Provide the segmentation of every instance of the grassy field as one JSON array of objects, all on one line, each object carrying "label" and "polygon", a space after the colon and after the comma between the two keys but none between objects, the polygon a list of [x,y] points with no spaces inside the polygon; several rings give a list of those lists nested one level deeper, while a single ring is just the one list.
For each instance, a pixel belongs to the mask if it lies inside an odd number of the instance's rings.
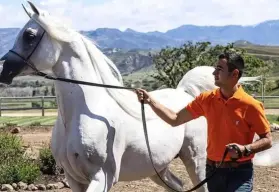
[{"label": "grassy field", "polygon": [[279,124],[279,115],[267,115],[267,117],[270,123],[274,123]]},{"label": "grassy field", "polygon": [[[53,126],[55,122],[56,118],[56,116],[42,117],[38,116],[35,116],[31,117],[0,117],[0,127],[13,126],[19,126],[23,127],[28,126],[40,126],[38,125],[47,126]],[[279,124],[279,115],[267,115],[267,117],[270,122],[271,123],[275,123]]]},{"label": "grassy field", "polygon": [[13,126],[33,126],[31,125],[38,126],[40,125],[45,126],[50,126],[54,125],[55,119],[56,121],[56,116],[43,117],[39,116],[35,116],[31,117],[0,117],[0,127]]},{"label": "grassy field", "polygon": [[[279,98],[265,98],[264,103],[262,100],[261,98],[258,98],[259,101],[263,102],[264,104],[265,108],[270,109],[279,109]],[[276,93],[272,95],[274,96],[279,96],[279,93],[273,92]],[[278,92],[279,90],[275,90]]]},{"label": "grassy field", "polygon": [[245,45],[243,46],[239,45],[237,46],[245,49],[246,49],[248,53],[260,54],[265,55],[271,55],[278,56],[279,54],[279,46],[274,46],[260,45],[256,45],[250,44],[252,45]]}]

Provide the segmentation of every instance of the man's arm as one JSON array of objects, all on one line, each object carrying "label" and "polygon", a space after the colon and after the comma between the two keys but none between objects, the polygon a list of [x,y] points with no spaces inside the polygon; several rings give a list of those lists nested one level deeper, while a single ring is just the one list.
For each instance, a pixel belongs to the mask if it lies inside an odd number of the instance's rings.
[{"label": "man's arm", "polygon": [[272,147],[272,137],[270,132],[267,133],[259,135],[260,138],[254,142],[248,145],[247,144],[247,148],[251,150],[252,153],[257,153],[268,149]]},{"label": "man's arm", "polygon": [[182,109],[177,113],[168,108],[167,108],[158,102],[151,98],[150,98],[148,102],[147,102],[151,107],[156,114],[162,119],[169,124],[174,127],[180,125],[189,121],[193,119],[193,118],[190,112],[185,108]]},{"label": "man's arm", "polygon": [[268,121],[264,111],[264,107],[262,103],[258,103],[249,107],[246,114],[248,122],[251,126],[251,130],[256,132],[259,137],[259,139],[248,145],[246,145],[247,149],[252,151],[250,152],[253,153],[257,153],[268,149],[272,147],[272,137],[270,127],[270,125]]},{"label": "man's arm", "polygon": [[[138,97],[139,101],[143,101],[145,103],[150,105],[150,106],[157,115],[163,120],[169,124],[174,127],[182,124],[194,119],[194,118],[190,112],[188,111],[186,107],[182,109],[178,112],[177,113],[159,103],[159,102],[152,98],[146,90],[142,89],[136,89],[136,91],[135,91]],[[193,110],[197,113],[203,113],[201,112],[200,111],[200,107],[197,108],[199,109]],[[196,103],[196,105],[199,105],[197,101],[196,100],[192,101]]]}]

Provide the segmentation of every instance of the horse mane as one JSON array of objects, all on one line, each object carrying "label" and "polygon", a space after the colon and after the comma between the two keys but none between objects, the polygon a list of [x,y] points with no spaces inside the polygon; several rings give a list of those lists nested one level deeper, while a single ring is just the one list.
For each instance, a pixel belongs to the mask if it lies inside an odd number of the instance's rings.
[{"label": "horse mane", "polygon": [[[95,45],[91,43],[91,41],[84,37],[83,38],[84,44],[92,61],[92,65],[99,71],[102,82],[104,84],[114,85],[119,86],[123,86],[123,82],[118,80],[114,74],[113,76],[113,72],[110,68],[110,67],[116,71],[120,74],[120,73],[117,68],[111,60],[98,49]],[[124,111],[132,116],[137,119],[141,120],[141,107],[136,95],[133,91],[129,90],[119,89],[112,89],[108,88],[107,91],[111,97],[115,100]],[[154,119],[158,119],[159,117],[152,111],[150,107],[147,106],[145,110],[147,120]]]},{"label": "horse mane", "polygon": [[[96,42],[90,39],[90,40],[76,31],[71,28],[64,23],[51,16],[49,13],[43,10],[40,10],[40,14],[39,16],[34,13],[32,14],[31,18],[37,22],[50,36],[58,41],[63,42],[68,42],[68,43],[75,40],[80,40],[80,38],[83,40],[89,41],[96,46],[98,46]],[[106,57],[104,57],[104,58],[112,71],[114,72],[114,76],[116,76],[117,77],[119,82],[123,85],[123,80],[121,74],[111,60]]]}]

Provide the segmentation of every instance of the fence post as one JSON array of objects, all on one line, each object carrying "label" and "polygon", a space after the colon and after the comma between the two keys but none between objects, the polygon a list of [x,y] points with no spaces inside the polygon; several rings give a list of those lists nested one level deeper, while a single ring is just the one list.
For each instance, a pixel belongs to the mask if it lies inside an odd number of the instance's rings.
[{"label": "fence post", "polygon": [[0,118],[2,115],[2,98],[0,98]]},{"label": "fence post", "polygon": [[46,115],[45,114],[44,107],[44,96],[42,96],[41,100],[42,104],[41,102],[42,106],[42,116]]}]

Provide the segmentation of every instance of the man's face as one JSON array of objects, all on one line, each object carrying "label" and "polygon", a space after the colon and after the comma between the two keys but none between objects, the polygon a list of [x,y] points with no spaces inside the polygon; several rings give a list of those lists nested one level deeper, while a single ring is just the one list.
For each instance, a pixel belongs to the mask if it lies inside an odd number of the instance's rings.
[{"label": "man's face", "polygon": [[215,80],[215,85],[219,87],[223,87],[227,85],[229,85],[232,80],[231,74],[228,70],[227,61],[226,59],[219,59],[216,65],[215,69],[213,73]]}]

